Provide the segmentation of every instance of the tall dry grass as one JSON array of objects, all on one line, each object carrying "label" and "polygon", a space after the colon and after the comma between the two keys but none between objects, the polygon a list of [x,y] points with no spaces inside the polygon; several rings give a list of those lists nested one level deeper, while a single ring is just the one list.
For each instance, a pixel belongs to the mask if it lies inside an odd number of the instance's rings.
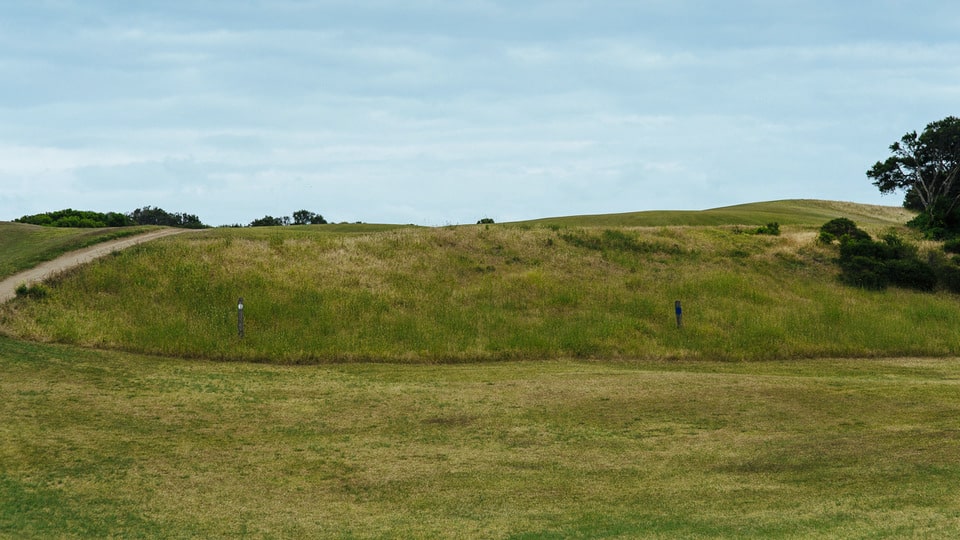
[{"label": "tall dry grass", "polygon": [[[782,237],[749,235],[737,227],[568,228],[467,226],[432,229],[405,228],[366,234],[331,234],[320,229],[216,230],[185,235],[129,250],[62,277],[45,300],[20,299],[0,309],[0,325],[5,333],[24,338],[187,357],[301,363],[359,360],[418,362],[556,358],[663,358],[749,359],[842,356],[949,355],[960,349],[960,306],[953,295],[852,289],[837,283],[833,249],[816,245],[810,228],[785,228]],[[237,338],[237,298],[245,298],[245,338]],[[674,300],[684,302],[684,328],[677,329],[673,312]]]}]

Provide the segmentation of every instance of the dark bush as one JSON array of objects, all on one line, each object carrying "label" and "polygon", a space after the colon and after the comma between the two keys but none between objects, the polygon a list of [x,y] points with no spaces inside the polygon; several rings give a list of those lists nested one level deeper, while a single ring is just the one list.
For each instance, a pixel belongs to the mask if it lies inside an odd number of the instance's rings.
[{"label": "dark bush", "polygon": [[937,272],[932,264],[919,260],[917,248],[894,234],[886,234],[880,242],[868,238],[855,238],[847,233],[841,238],[839,263],[842,271],[841,279],[848,284],[871,289],[882,289],[890,285],[926,291],[932,291],[937,285]]},{"label": "dark bush", "polygon": [[885,289],[889,282],[884,263],[877,259],[870,257],[855,255],[841,262],[842,273],[841,278],[845,283],[864,288],[878,290]]},{"label": "dark bush", "polygon": [[943,246],[943,250],[947,253],[960,254],[960,238],[954,238],[956,239],[947,240]]},{"label": "dark bush", "polygon": [[36,284],[32,285],[20,284],[15,288],[15,294],[19,297],[28,297],[36,299],[44,299],[48,294],[48,289],[42,284]]},{"label": "dark bush", "polygon": [[960,293],[960,265],[955,262],[948,262],[937,267],[936,272],[939,283],[946,289],[954,293]]},{"label": "dark bush", "polygon": [[928,264],[923,262],[918,259],[895,259],[884,262],[884,265],[889,283],[896,286],[924,291],[933,291],[937,284],[937,276],[933,268]]},{"label": "dark bush", "polygon": [[906,224],[909,226],[922,231],[926,237],[936,240],[941,240],[956,237],[960,232],[960,208],[951,208],[952,204],[947,198],[941,198]]},{"label": "dark bush", "polygon": [[778,222],[771,222],[759,228],[754,232],[759,235],[765,235],[780,236],[780,226]]},{"label": "dark bush", "polygon": [[871,238],[866,232],[858,228],[856,224],[851,220],[846,218],[836,218],[824,224],[821,228],[818,240],[823,243],[829,244],[836,240],[843,240],[845,236],[855,240],[867,240]]},{"label": "dark bush", "polygon": [[892,259],[918,259],[918,248],[914,245],[906,243],[903,239],[892,233],[885,235],[881,238],[882,242],[887,246],[888,252],[887,258]]},{"label": "dark bush", "polygon": [[840,248],[840,261],[850,260],[854,257],[864,257],[879,260],[884,260],[892,258],[893,251],[888,245],[868,239],[853,239],[847,237],[841,241]]}]

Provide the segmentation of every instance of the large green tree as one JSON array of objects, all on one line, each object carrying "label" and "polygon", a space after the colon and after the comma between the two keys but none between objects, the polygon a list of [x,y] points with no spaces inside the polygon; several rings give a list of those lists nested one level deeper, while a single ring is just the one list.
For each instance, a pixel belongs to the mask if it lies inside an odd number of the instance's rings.
[{"label": "large green tree", "polygon": [[922,212],[922,218],[918,224],[927,229],[960,229],[960,118],[949,116],[942,120],[928,124],[922,133],[910,132],[890,146],[891,156],[884,161],[879,161],[866,173],[882,193],[890,193],[900,190],[905,191],[905,206]]}]

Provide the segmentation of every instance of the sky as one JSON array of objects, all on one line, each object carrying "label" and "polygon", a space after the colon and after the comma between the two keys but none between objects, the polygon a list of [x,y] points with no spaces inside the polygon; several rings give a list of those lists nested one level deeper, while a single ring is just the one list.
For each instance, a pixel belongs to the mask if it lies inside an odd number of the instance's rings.
[{"label": "sky", "polygon": [[902,135],[960,111],[960,3],[954,1],[727,0],[206,0],[0,0],[0,221],[64,208],[127,212],[146,206],[197,215],[209,225],[246,224],[265,215],[281,217],[305,208],[332,221],[441,225],[653,210],[697,210],[751,202],[804,198],[899,206],[903,195],[882,196],[864,174]]}]

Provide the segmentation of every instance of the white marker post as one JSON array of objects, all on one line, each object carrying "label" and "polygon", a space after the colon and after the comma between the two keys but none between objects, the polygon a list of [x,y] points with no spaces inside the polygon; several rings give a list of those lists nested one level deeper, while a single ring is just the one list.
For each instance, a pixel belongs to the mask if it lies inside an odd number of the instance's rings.
[{"label": "white marker post", "polygon": [[243,297],[240,297],[238,301],[238,334],[240,338],[244,338],[244,304]]}]

